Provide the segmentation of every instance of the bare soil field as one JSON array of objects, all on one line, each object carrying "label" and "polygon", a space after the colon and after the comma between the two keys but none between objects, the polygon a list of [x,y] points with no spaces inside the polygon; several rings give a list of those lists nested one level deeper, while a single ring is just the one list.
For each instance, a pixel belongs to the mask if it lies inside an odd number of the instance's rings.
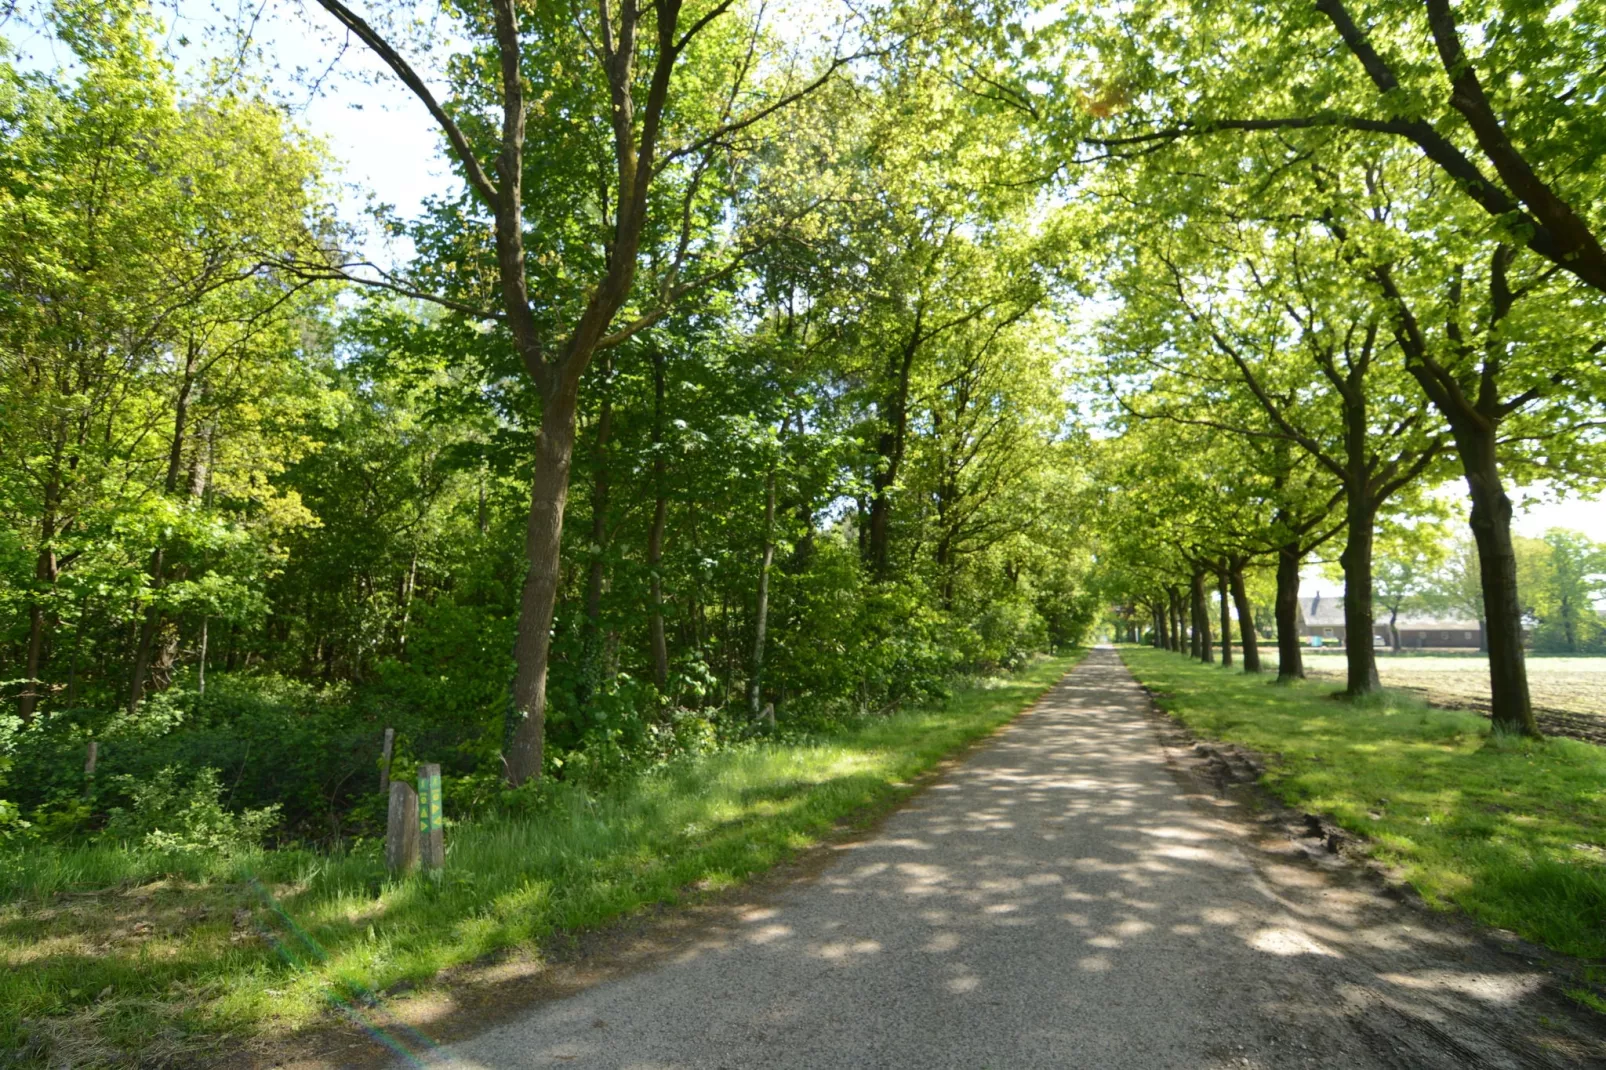
[{"label": "bare soil field", "polygon": [[[1606,657],[1530,656],[1527,663],[1531,696],[1545,731],[1606,744]],[[1487,664],[1479,654],[1400,654],[1378,651],[1379,674],[1385,686],[1418,692],[1435,704],[1485,710],[1490,697]],[[1307,676],[1342,679],[1346,667],[1343,651],[1304,652]],[[1269,660],[1275,663],[1274,649]]]}]

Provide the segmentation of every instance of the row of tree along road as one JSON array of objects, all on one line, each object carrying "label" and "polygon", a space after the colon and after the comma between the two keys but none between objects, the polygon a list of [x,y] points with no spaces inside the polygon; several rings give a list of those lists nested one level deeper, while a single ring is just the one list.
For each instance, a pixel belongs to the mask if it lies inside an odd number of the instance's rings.
[{"label": "row of tree along road", "polygon": [[[296,91],[338,92],[346,75],[383,79],[439,139],[449,178],[413,219],[376,207],[373,224],[411,250],[402,263],[376,267],[336,203],[325,147],[296,127],[245,20],[215,61],[179,71],[183,43],[139,0],[54,0],[35,12],[75,60],[70,72],[3,68],[0,315],[0,679],[17,712],[0,744],[30,771],[5,790],[64,828],[94,828],[120,777],[211,767],[236,804],[281,804],[300,830],[381,824],[357,802],[383,726],[396,726],[399,770],[422,754],[441,762],[448,810],[547,775],[610,775],[751,732],[770,707],[782,721],[867,714],[1078,638],[1110,594],[1146,608],[1158,633],[1202,635],[1209,583],[1248,620],[1257,568],[1275,567],[1280,673],[1295,675],[1299,569],[1327,546],[1341,547],[1348,633],[1371,632],[1377,525],[1430,507],[1448,481],[1467,488],[1498,725],[1532,733],[1510,485],[1585,491],[1601,481],[1606,290],[1600,6],[1279,3],[1232,10],[1141,1],[1116,8],[1006,2],[886,3],[789,13],[731,0],[442,5],[433,23],[406,3],[325,0],[270,15],[332,46]],[[77,769],[88,738],[103,740],[98,803],[84,808]],[[1348,644],[1348,692],[1379,687],[1370,644]]]},{"label": "row of tree along road", "polygon": [[[1374,619],[1374,538],[1380,518],[1430,509],[1427,490],[1459,477],[1469,501],[1496,726],[1535,734],[1524,656],[1524,615],[1508,487],[1540,480],[1562,489],[1597,488],[1602,474],[1603,296],[1600,82],[1589,61],[1600,31],[1576,9],[1522,10],[1495,5],[1321,3],[1278,5],[1227,15],[1199,10],[1178,25],[1141,3],[1113,29],[1092,13],[1082,23],[1110,64],[1102,111],[1080,142],[1107,162],[1100,175],[1118,242],[1106,279],[1121,308],[1103,321],[1100,348],[1124,432],[1108,457],[1112,502],[1110,552],[1162,636],[1201,628],[1206,577],[1218,571],[1240,593],[1245,562],[1275,559],[1279,673],[1300,676],[1296,607],[1300,566],[1317,548],[1338,543],[1348,636],[1370,636]],[[1347,643],[1347,694],[1361,696],[1380,687],[1372,642]]]}]

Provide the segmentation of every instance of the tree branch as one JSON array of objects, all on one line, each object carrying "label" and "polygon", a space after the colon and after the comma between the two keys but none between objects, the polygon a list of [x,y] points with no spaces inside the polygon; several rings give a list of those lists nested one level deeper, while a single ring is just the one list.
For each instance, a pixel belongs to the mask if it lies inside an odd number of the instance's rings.
[{"label": "tree branch", "polygon": [[483,169],[461,129],[445,111],[410,65],[365,21],[339,0],[316,0],[321,5],[382,60],[425,106],[445,134],[466,173],[471,186],[488,207],[496,208],[497,189]]},{"label": "tree branch", "polygon": [[[1463,50],[1455,22],[1447,0],[1425,0],[1429,26],[1444,68],[1453,88],[1449,102],[1466,120],[1482,152],[1508,187],[1552,233],[1570,270],[1599,290],[1606,290],[1606,254],[1595,234],[1577,212],[1542,180],[1508,138],[1482,86],[1475,68]],[[1338,0],[1320,0],[1324,3],[1334,3]]]}]

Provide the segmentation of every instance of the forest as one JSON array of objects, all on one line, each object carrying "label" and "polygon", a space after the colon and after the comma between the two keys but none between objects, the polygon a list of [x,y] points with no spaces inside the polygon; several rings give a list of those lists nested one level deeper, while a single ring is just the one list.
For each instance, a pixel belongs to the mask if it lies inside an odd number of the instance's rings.
[{"label": "forest", "polygon": [[[1316,569],[1338,578],[1350,636],[1414,610],[1477,620],[1495,730],[1538,739],[1529,655],[1606,653],[1606,548],[1585,531],[1514,532],[1520,491],[1592,498],[1606,481],[1606,9],[1599,4],[1352,0],[1236,6],[1138,0],[1110,7],[988,0],[781,7],[735,0],[283,2],[178,38],[178,8],[147,0],[52,0],[11,14],[19,39],[52,41],[59,64],[0,49],[0,884],[14,893],[172,872],[226,883],[240,867],[350,866],[377,890],[387,802],[374,786],[439,764],[449,833],[526,826],[594,800],[698,781],[686,770],[845,739],[969,699],[980,680],[1033,679],[1103,633],[1239,667],[1284,682],[1304,677],[1298,598]],[[296,103],[365,81],[390,86],[438,146],[438,159],[383,162],[446,174],[416,214],[347,196],[339,146],[303,124]],[[1381,691],[1383,646],[1347,643],[1342,691],[1358,703]],[[323,44],[318,63],[290,72],[257,37],[270,22]]]},{"label": "forest", "polygon": [[[1081,445],[1056,376],[1055,302],[1070,290],[1067,238],[996,155],[1013,124],[971,112],[939,70],[904,69],[865,84],[842,77],[794,89],[786,126],[746,123],[791,84],[751,77],[733,96],[724,73],[754,44],[738,19],[717,20],[685,47],[666,161],[643,192],[617,200],[589,119],[607,100],[589,81],[539,89],[575,97],[527,120],[532,159],[521,201],[504,210],[465,188],[394,226],[420,252],[403,275],[355,283],[329,199],[326,151],[239,82],[184,81],[155,47],[156,15],[132,5],[78,4],[51,13],[83,69],[75,78],[9,74],[7,172],[53,178],[7,194],[4,655],[12,703],[10,816],[62,832],[129,804],[134,782],[216,769],[241,807],[279,805],[282,834],[339,841],[364,827],[351,813],[373,779],[380,729],[395,727],[402,758],[432,757],[459,783],[620,774],[740,733],[769,707],[780,724],[880,710],[939,691],[954,672],[1002,667],[1078,638],[1094,613],[1078,526]],[[518,213],[525,246],[518,278],[506,279],[486,228],[500,210]],[[504,103],[465,69],[462,107],[492,113]],[[528,49],[583,50],[578,26],[535,36]],[[81,799],[82,751],[92,737],[102,750],[93,796]],[[537,524],[558,511],[562,535]]]}]

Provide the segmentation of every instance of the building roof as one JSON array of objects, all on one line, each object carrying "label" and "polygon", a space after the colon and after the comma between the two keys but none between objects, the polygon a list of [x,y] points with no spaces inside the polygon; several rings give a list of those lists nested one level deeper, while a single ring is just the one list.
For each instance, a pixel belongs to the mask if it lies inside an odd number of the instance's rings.
[{"label": "building roof", "polygon": [[1343,606],[1343,598],[1325,596],[1319,592],[1312,596],[1302,596],[1298,599],[1301,618],[1307,625],[1318,627],[1344,625]]},{"label": "building roof", "polygon": [[[1308,627],[1339,627],[1344,625],[1343,598],[1319,593],[1315,595],[1299,597],[1299,609],[1302,620]],[[1395,626],[1402,631],[1410,630],[1475,631],[1480,627],[1476,619],[1442,617],[1414,612],[1401,612]],[[1388,612],[1374,605],[1374,625],[1388,625]]]}]

